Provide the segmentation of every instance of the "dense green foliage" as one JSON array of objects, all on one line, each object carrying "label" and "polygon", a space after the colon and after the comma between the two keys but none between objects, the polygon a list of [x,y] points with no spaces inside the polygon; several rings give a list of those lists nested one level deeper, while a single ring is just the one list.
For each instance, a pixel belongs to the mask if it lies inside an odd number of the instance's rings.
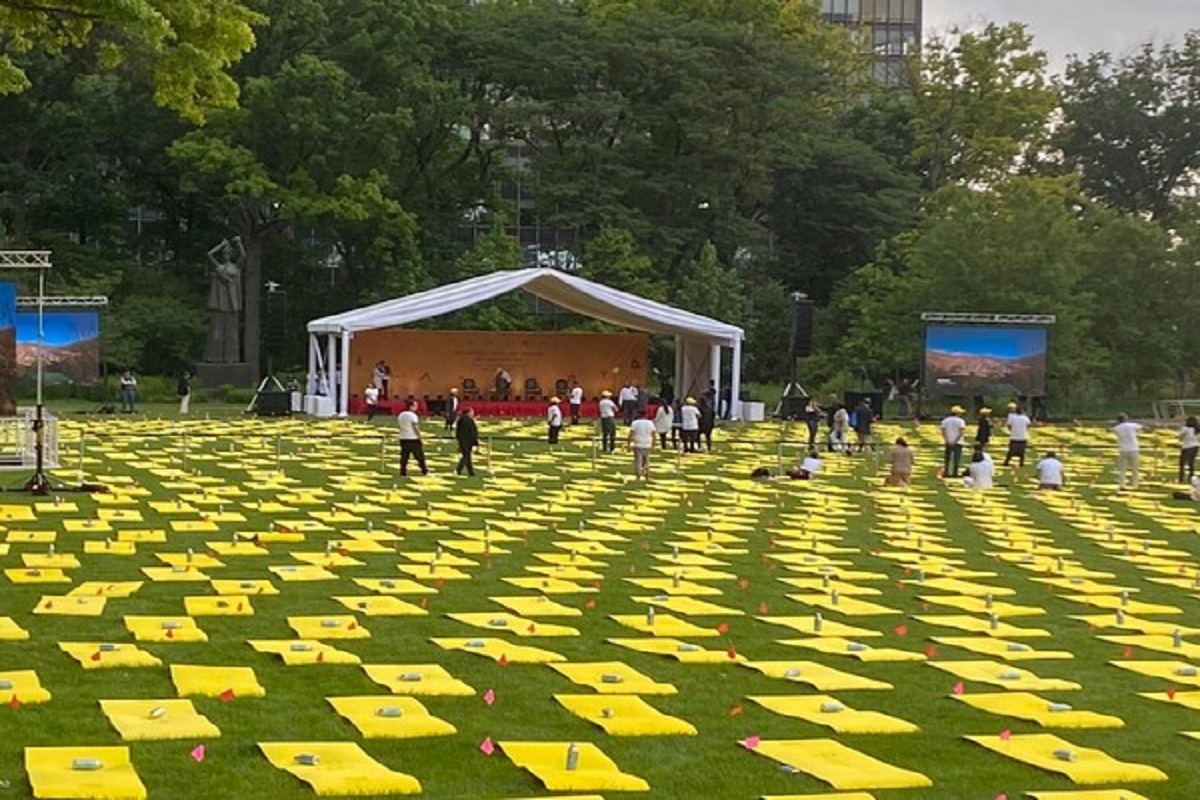
[{"label": "dense green foliage", "polygon": [[[789,293],[804,291],[818,304],[822,350],[802,371],[819,384],[850,366],[876,380],[917,371],[921,310],[1056,313],[1053,393],[1073,399],[1188,389],[1196,363],[1190,319],[1200,217],[1192,198],[1200,145],[1196,130],[1198,39],[1118,60],[1101,53],[1074,61],[1057,81],[1022,25],[993,25],[929,42],[914,63],[911,90],[872,86],[852,38],[820,21],[811,4],[786,0],[593,0],[466,3],[462,0],[228,0],[215,4],[139,2],[102,21],[68,13],[77,3],[57,3],[69,23],[20,14],[0,1],[0,223],[0,244],[55,249],[54,293],[107,293],[113,300],[103,348],[112,365],[166,373],[199,359],[206,325],[207,250],[235,234],[245,243],[246,358],[258,364],[263,284],[275,280],[289,293],[287,365],[302,360],[306,319],[501,268],[546,264],[745,326],[748,332],[746,376],[767,383],[788,378]],[[542,317],[518,297],[432,323],[511,328],[588,324],[569,316]]]}]

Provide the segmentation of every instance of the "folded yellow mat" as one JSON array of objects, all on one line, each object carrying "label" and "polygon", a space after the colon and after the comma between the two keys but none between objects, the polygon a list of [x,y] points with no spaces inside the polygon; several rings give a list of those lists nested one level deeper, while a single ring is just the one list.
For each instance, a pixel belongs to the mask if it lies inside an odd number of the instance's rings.
[{"label": "folded yellow mat", "polygon": [[923,653],[915,652],[892,648],[873,648],[866,644],[849,639],[835,637],[821,638],[811,638],[778,640],[778,644],[805,648],[832,655],[844,655],[865,662],[925,661],[928,657]]},{"label": "folded yellow mat", "polygon": [[339,579],[335,573],[320,566],[308,565],[283,565],[281,566],[269,566],[268,570],[285,582],[313,582]]},{"label": "folded yellow mat", "polygon": [[680,638],[697,638],[716,637],[720,635],[713,627],[702,627],[669,614],[656,613],[652,616],[645,614],[619,614],[609,615],[609,618],[624,626],[650,635]]},{"label": "folded yellow mat", "polygon": [[670,638],[612,638],[605,640],[610,643],[639,652],[669,656],[682,663],[701,664],[728,663],[732,661],[744,661],[745,657],[731,650],[705,649],[697,645]]},{"label": "folded yellow mat", "polygon": [[446,565],[441,565],[436,564],[401,564],[396,566],[400,571],[416,579],[435,581],[440,580],[469,580],[472,575],[457,568]]},{"label": "folded yellow mat", "polygon": [[1167,636],[1173,636],[1176,631],[1183,635],[1193,635],[1200,633],[1200,629],[1184,625],[1177,622],[1141,619],[1130,615],[1124,615],[1118,620],[1116,613],[1102,613],[1104,614],[1069,615],[1070,619],[1078,620],[1098,629],[1106,629],[1113,628],[1123,631],[1133,631],[1144,634]]},{"label": "folded yellow mat", "polygon": [[102,615],[107,601],[106,597],[86,596],[42,596],[34,609],[33,613],[41,615],[84,616],[97,617]]},{"label": "folded yellow mat", "polygon": [[141,572],[153,582],[206,582],[211,579],[200,570],[193,567],[142,567]]},{"label": "folded yellow mat", "polygon": [[786,594],[788,598],[794,601],[808,606],[820,608],[848,616],[877,616],[902,614],[900,610],[865,600],[858,599],[854,597],[845,597],[831,592],[827,593]]},{"label": "folded yellow mat", "polygon": [[684,720],[660,712],[637,695],[591,695],[555,694],[554,699],[570,712],[603,728],[610,735],[627,736],[696,735],[697,731],[694,726]]},{"label": "folded yellow mat", "polygon": [[603,791],[649,791],[649,784],[639,777],[625,773],[594,744],[584,742],[573,745],[573,769],[568,769],[568,758],[573,744],[567,742],[502,742],[498,745],[515,765],[532,773],[548,790],[568,792]]},{"label": "folded yellow mat", "polygon": [[565,656],[549,650],[525,645],[518,645],[499,638],[488,637],[478,638],[439,637],[430,639],[435,645],[448,650],[459,650],[499,661],[500,659],[513,663],[546,663],[566,660]]},{"label": "folded yellow mat", "polygon": [[489,599],[516,614],[531,617],[556,616],[569,616],[573,617],[582,616],[582,612],[578,609],[558,603],[543,595],[534,596],[494,596]]},{"label": "folded yellow mat", "polygon": [[880,632],[825,619],[819,619],[815,614],[805,616],[756,616],[755,619],[772,624],[781,625],[811,636],[825,636],[845,638],[870,638],[883,636]]},{"label": "folded yellow mat", "polygon": [[123,622],[137,641],[158,642],[207,642],[207,635],[196,626],[195,621],[188,616],[168,617],[126,615]]},{"label": "folded yellow mat", "polygon": [[938,605],[954,608],[974,614],[995,614],[998,618],[1043,615],[1047,612],[1042,608],[1034,606],[1022,605],[966,595],[919,595],[917,599],[932,605]]},{"label": "folded yellow mat", "polygon": [[1099,594],[1095,595],[1061,595],[1062,599],[1095,607],[1106,610],[1113,610],[1122,609],[1126,614],[1135,615],[1173,615],[1182,614],[1183,610],[1176,606],[1139,601],[1127,598],[1123,601],[1120,596],[1109,594]]},{"label": "folded yellow mat", "polygon": [[960,648],[980,654],[998,657],[1008,661],[1043,660],[1067,660],[1075,658],[1072,653],[1065,651],[1049,651],[1037,650],[1024,643],[1012,642],[999,638],[980,636],[952,637],[947,636],[930,637],[933,642]]},{"label": "folded yellow mat", "polygon": [[386,595],[418,594],[425,595],[437,594],[437,589],[406,578],[354,578],[353,582],[363,588],[376,593]]},{"label": "folded yellow mat", "polygon": [[1137,647],[1195,661],[1200,659],[1200,645],[1182,641],[1177,644],[1172,635],[1131,634],[1127,635],[1102,635],[1098,637],[1100,640],[1122,645]]},{"label": "folded yellow mat", "polygon": [[909,585],[922,590],[931,589],[957,595],[966,595],[980,597],[985,597],[990,594],[995,598],[1015,595],[1017,591],[1006,587],[980,584],[955,578],[939,577],[932,577],[922,580],[918,577],[917,579],[904,581]]},{"label": "folded yellow mat", "polygon": [[686,616],[744,616],[746,612],[730,607],[716,604],[686,596],[673,596],[665,594],[652,596],[637,596],[632,598],[635,602],[647,604]]},{"label": "folded yellow mat", "polygon": [[0,671],[0,704],[11,703],[15,697],[20,703],[29,704],[43,703],[51,700],[51,694],[41,686],[39,678],[36,672],[32,670]]},{"label": "folded yellow mat", "polygon": [[248,598],[244,596],[232,595],[222,595],[218,596],[190,596],[184,598],[185,609],[189,615],[198,616],[250,616],[254,614],[254,610]]},{"label": "folded yellow mat", "polygon": [[[829,784],[839,790],[919,788],[931,786],[933,782],[921,773],[903,769],[880,761],[831,739],[804,739],[800,740],[764,740],[756,742],[753,751]],[[744,746],[749,746],[750,742],[743,742]]]},{"label": "folded yellow mat", "polygon": [[668,594],[672,596],[719,596],[723,594],[721,589],[685,580],[675,580],[671,578],[626,578],[624,580],[643,589]]},{"label": "folded yellow mat", "polygon": [[814,662],[798,660],[789,661],[750,661],[742,662],[744,666],[757,670],[768,677],[808,684],[818,691],[873,690],[886,690],[894,688],[891,684],[848,673]]},{"label": "folded yellow mat", "polygon": [[930,661],[928,665],[949,673],[965,680],[979,682],[1019,691],[1067,691],[1078,690],[1082,688],[1079,684],[1061,679],[1044,679],[1029,671],[997,662],[982,660],[970,661]]},{"label": "folded yellow mat", "polygon": [[1119,761],[1099,750],[1080,747],[1051,734],[1013,734],[1006,740],[995,735],[979,736],[969,735],[964,738],[994,752],[1048,771],[1064,775],[1075,784],[1085,785],[1134,782],[1167,781],[1168,776],[1156,768],[1146,765]]},{"label": "folded yellow mat", "polygon": [[360,624],[353,615],[330,615],[326,616],[288,616],[287,623],[296,633],[299,638],[320,640],[329,639],[357,639],[370,638],[370,632]]},{"label": "folded yellow mat", "polygon": [[11,617],[0,617],[0,641],[22,641],[30,639],[30,634],[26,630],[22,628]]},{"label": "folded yellow mat", "polygon": [[19,568],[10,568],[4,570],[6,576],[9,581],[15,584],[61,583],[71,583],[70,577],[61,569]]},{"label": "folded yellow mat", "polygon": [[579,583],[575,581],[546,577],[504,577],[503,581],[519,588],[535,590],[548,595],[559,594],[593,593],[600,591],[596,587]]},{"label": "folded yellow mat", "polygon": [[449,723],[429,713],[425,706],[413,697],[380,695],[379,696],[327,697],[326,699],[338,713],[354,725],[365,738],[414,738],[453,735],[458,730]]},{"label": "folded yellow mat", "polygon": [[1173,691],[1171,692],[1145,692],[1137,693],[1142,697],[1168,703],[1172,703],[1196,710],[1200,710],[1200,691]]},{"label": "folded yellow mat", "polygon": [[339,650],[332,646],[317,640],[294,639],[296,640],[251,640],[246,643],[259,652],[279,655],[285,665],[338,664],[360,664],[361,660],[357,655]]},{"label": "folded yellow mat", "polygon": [[837,793],[806,794],[802,795],[763,795],[760,800],[874,800],[873,795],[863,792],[856,792],[842,793]]},{"label": "folded yellow mat", "polygon": [[603,572],[576,567],[545,565],[525,566],[525,571],[538,575],[573,581],[596,581],[601,580],[605,577]]},{"label": "folded yellow mat", "polygon": [[284,770],[310,785],[317,795],[365,795],[416,794],[422,791],[420,783],[412,776],[390,770],[373,759],[356,744],[345,742],[260,742],[258,746],[270,763],[277,768]]},{"label": "folded yellow mat", "polygon": [[226,596],[230,595],[241,596],[278,595],[280,591],[268,580],[238,580],[212,579],[211,584],[212,588],[217,594]]},{"label": "folded yellow mat", "polygon": [[601,694],[625,695],[636,694],[669,695],[678,693],[676,687],[668,683],[661,683],[629,666],[619,661],[576,663],[556,663],[549,666],[576,684],[590,687]]},{"label": "folded yellow mat", "polygon": [[67,596],[90,596],[112,598],[128,598],[140,590],[144,583],[140,581],[110,582],[90,581],[79,584],[67,592]]},{"label": "folded yellow mat", "polygon": [[[101,798],[105,800],[144,800],[148,793],[130,762],[129,747],[26,747],[24,751],[25,766],[35,798]],[[86,769],[74,768],[77,763],[88,765]]]},{"label": "folded yellow mat", "polygon": [[913,617],[926,624],[951,628],[1003,638],[1047,638],[1053,636],[1049,631],[1038,628],[1027,628],[1014,625],[1002,621],[968,615],[946,615],[918,614]]},{"label": "folded yellow mat", "polygon": [[1104,789],[1102,790],[1052,791],[1042,792],[1026,792],[1024,796],[1038,800],[1149,800],[1149,798],[1125,789]]},{"label": "folded yellow mat", "polygon": [[579,636],[578,629],[566,626],[541,623],[506,612],[472,612],[470,613],[450,613],[445,616],[470,626],[501,633],[509,633],[521,637],[552,637]]},{"label": "folded yellow mat", "polygon": [[985,712],[1031,721],[1045,728],[1068,728],[1087,729],[1124,727],[1123,721],[1117,717],[1089,711],[1076,711],[1068,704],[1050,701],[1031,693],[1021,692],[1004,692],[1000,693],[968,693],[960,695],[952,695],[954,699]]},{"label": "folded yellow mat", "polygon": [[1183,685],[1200,687],[1200,667],[1183,661],[1152,661],[1130,660],[1128,661],[1109,661],[1111,665],[1133,672],[1151,677],[1159,678]]},{"label": "folded yellow mat", "polygon": [[401,695],[442,696],[471,696],[476,694],[475,690],[464,682],[454,677],[442,666],[434,664],[399,664],[395,665],[367,664],[362,667],[367,676],[375,682],[385,687],[394,694]]},{"label": "folded yellow mat", "polygon": [[880,712],[856,710],[827,695],[768,695],[764,696],[749,696],[748,699],[775,713],[804,720],[830,728],[838,733],[857,734],[899,734],[917,732],[919,727],[909,722]]},{"label": "folded yellow mat", "polygon": [[361,613],[367,616],[424,616],[429,613],[418,605],[404,601],[392,596],[367,595],[365,596],[341,596],[331,598],[351,611]]},{"label": "folded yellow mat", "polygon": [[111,668],[130,668],[160,666],[163,662],[158,658],[132,644],[102,643],[72,643],[60,642],[59,646],[61,650],[77,660],[84,669]]},{"label": "folded yellow mat", "polygon": [[329,569],[354,566],[364,566],[365,562],[347,555],[343,555],[337,552],[322,553],[300,552],[290,552],[290,556],[300,562]]},{"label": "folded yellow mat", "polygon": [[167,699],[163,700],[100,700],[101,709],[124,740],[163,740],[220,737],[220,731],[210,720],[198,713],[189,699]]},{"label": "folded yellow mat", "polygon": [[229,699],[240,697],[264,697],[266,693],[264,688],[260,685],[252,668],[248,667],[186,665],[172,663],[170,670],[172,680],[180,697],[195,696],[222,697]]}]

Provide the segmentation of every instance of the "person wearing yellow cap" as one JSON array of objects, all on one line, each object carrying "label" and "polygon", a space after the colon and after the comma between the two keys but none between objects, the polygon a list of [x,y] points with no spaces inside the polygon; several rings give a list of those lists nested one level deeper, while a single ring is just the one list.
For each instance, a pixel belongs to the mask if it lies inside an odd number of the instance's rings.
[{"label": "person wearing yellow cap", "polygon": [[950,408],[950,413],[939,423],[944,443],[944,453],[942,477],[949,478],[958,474],[961,464],[964,437],[966,425],[963,416],[965,409],[959,405],[955,405]]},{"label": "person wearing yellow cap", "polygon": [[991,415],[993,410],[985,406],[978,409],[977,416],[977,428],[975,436],[975,450],[979,452],[985,452],[991,437],[992,429]]},{"label": "person wearing yellow cap", "polygon": [[1005,459],[1003,463],[1007,467],[1014,458],[1018,459],[1020,468],[1025,466],[1025,456],[1029,439],[1029,432],[1032,422],[1017,403],[1010,403],[1006,424],[1009,435],[1009,441]]},{"label": "person wearing yellow cap", "polygon": [[558,444],[560,434],[563,423],[563,414],[560,405],[561,399],[557,396],[551,396],[547,410],[548,434],[548,444],[553,445]]},{"label": "person wearing yellow cap", "polygon": [[616,445],[616,426],[615,417],[618,409],[616,404],[612,399],[612,393],[608,390],[602,390],[598,407],[598,411],[601,430],[602,448],[605,452],[614,452]]},{"label": "person wearing yellow cap", "polygon": [[449,391],[449,395],[445,402],[444,410],[445,430],[448,431],[453,430],[459,413],[460,401],[457,387],[452,387]]}]

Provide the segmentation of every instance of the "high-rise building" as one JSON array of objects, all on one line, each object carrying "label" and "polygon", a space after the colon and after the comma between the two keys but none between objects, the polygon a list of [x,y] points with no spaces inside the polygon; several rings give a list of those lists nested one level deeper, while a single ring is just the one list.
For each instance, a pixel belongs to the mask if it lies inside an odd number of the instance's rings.
[{"label": "high-rise building", "polygon": [[909,76],[908,60],[921,41],[922,21],[922,0],[820,0],[822,16],[829,22],[846,26],[858,35],[865,53],[872,55],[875,78],[886,85],[897,85],[905,83]]}]

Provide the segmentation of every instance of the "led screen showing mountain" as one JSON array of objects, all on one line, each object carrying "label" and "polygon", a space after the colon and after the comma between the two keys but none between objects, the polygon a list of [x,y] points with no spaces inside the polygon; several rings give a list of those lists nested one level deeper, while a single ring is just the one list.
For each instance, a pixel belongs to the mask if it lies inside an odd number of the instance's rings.
[{"label": "led screen showing mountain", "polygon": [[[43,322],[44,336],[42,344],[43,368],[47,382],[61,382],[94,383],[99,377],[99,319],[96,311],[45,309]],[[16,355],[18,375],[23,380],[33,379],[36,369],[38,353],[38,315],[36,311],[22,310],[16,313]]]},{"label": "led screen showing mountain", "polygon": [[924,384],[927,393],[947,395],[1025,396],[1041,396],[1045,394],[1045,379],[1047,360],[1047,331],[1045,327],[1015,326],[955,326],[929,325],[925,335]]}]

